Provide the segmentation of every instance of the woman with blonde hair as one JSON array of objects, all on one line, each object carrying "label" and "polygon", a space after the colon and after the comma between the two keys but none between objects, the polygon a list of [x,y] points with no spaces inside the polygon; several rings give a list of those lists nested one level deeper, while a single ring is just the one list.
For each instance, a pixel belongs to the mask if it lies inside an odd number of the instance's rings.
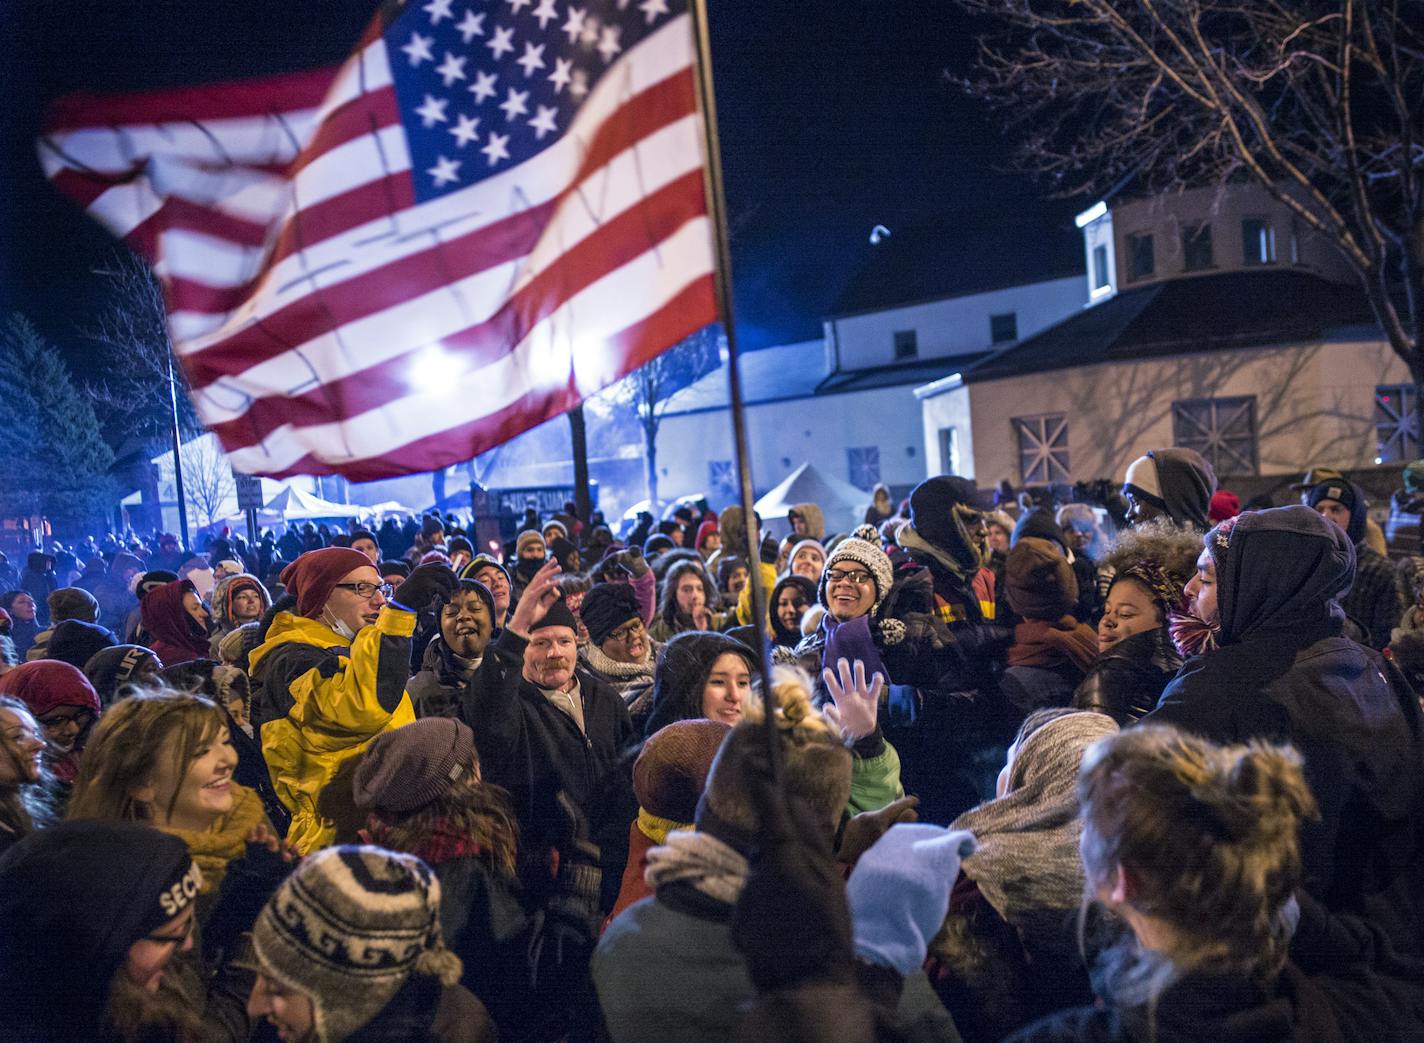
[{"label": "woman with blonde hair", "polygon": [[1379,944],[1362,921],[1329,918],[1299,889],[1303,877],[1299,837],[1301,824],[1319,814],[1294,749],[1257,742],[1221,747],[1170,728],[1142,725],[1103,740],[1087,752],[1077,786],[1083,822],[1081,849],[1089,900],[1105,906],[1126,922],[1127,937],[1098,960],[1096,987],[1105,1004],[1059,1013],[1011,1037],[1017,1043],[1067,1040],[1178,1041],[1397,1040],[1421,1038],[1417,985],[1379,973]]},{"label": "woman with blonde hair", "polygon": [[[203,896],[216,896],[229,862],[245,854],[247,841],[257,826],[268,827],[258,794],[232,780],[237,759],[222,710],[208,698],[170,691],[141,692],[114,705],[95,728],[66,813],[69,819],[142,820],[185,841],[203,876]],[[211,904],[200,901],[200,919]]]},{"label": "woman with blonde hair", "polygon": [[46,743],[42,729],[23,702],[9,696],[0,696],[0,854],[27,834],[48,824],[55,816],[48,788],[50,780],[44,758]]}]

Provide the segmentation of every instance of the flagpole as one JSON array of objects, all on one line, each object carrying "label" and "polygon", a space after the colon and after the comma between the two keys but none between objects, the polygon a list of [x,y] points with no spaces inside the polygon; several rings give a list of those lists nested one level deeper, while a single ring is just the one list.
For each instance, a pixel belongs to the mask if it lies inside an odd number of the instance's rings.
[{"label": "flagpole", "polygon": [[757,633],[769,763],[773,781],[780,782],[781,771],[780,747],[775,720],[778,699],[772,689],[769,650],[764,621],[768,618],[767,596],[760,569],[760,532],[756,522],[753,484],[732,297],[732,266],[713,81],[709,24],[705,0],[689,0],[696,51],[696,88],[704,135],[704,191],[714,238],[715,262],[714,279],[718,310],[726,337],[729,401],[748,552],[753,622]]}]

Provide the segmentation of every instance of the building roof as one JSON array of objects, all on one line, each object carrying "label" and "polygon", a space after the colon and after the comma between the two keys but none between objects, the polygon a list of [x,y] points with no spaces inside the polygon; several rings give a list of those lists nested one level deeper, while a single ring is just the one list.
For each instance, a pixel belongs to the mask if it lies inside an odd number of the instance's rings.
[{"label": "building roof", "polygon": [[924,383],[942,377],[948,368],[958,367],[961,371],[990,356],[992,352],[982,351],[955,355],[925,358],[914,361],[832,373],[821,382],[817,389],[818,394],[832,394]]},{"label": "building roof", "polygon": [[[744,399],[747,404],[765,403],[812,396],[825,375],[826,364],[823,341],[818,339],[740,353],[740,362]],[[730,404],[725,363],[707,375],[671,396],[666,409],[667,415],[725,408]]]},{"label": "building roof", "polygon": [[1083,238],[1072,223],[1069,207],[1063,219],[1028,230],[1006,214],[978,229],[961,225],[948,227],[894,228],[890,236],[877,244],[832,309],[832,318],[951,298],[1052,279],[1084,274]]},{"label": "building roof", "polygon": [[963,369],[964,382],[970,383],[1093,364],[1159,357],[1184,353],[1336,339],[1349,334],[1378,337],[1368,304],[1358,287],[1333,283],[1305,271],[1278,268],[1229,272],[1172,279],[1124,291]]}]

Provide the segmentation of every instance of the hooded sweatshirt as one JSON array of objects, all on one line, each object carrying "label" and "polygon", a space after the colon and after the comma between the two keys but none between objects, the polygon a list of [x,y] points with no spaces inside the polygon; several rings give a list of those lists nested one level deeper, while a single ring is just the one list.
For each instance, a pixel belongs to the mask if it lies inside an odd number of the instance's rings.
[{"label": "hooded sweatshirt", "polygon": [[1338,601],[1354,579],[1355,554],[1347,535],[1308,507],[1297,505],[1243,514],[1209,532],[1204,540],[1216,564],[1220,648],[1187,661],[1144,722],[1174,725],[1217,743],[1242,743],[1255,738],[1292,744],[1303,754],[1306,778],[1320,807],[1321,819],[1301,828],[1307,889],[1334,911],[1370,914],[1400,931],[1400,940],[1416,948],[1424,856],[1419,839],[1424,833],[1424,727],[1417,700],[1395,668],[1375,652],[1342,636],[1344,616]]},{"label": "hooded sweatshirt", "polygon": [[184,593],[198,594],[191,581],[178,580],[163,585],[148,592],[141,601],[143,626],[153,639],[147,644],[167,667],[190,661],[210,657],[209,636],[182,606]]},{"label": "hooded sweatshirt", "polygon": [[220,641],[242,623],[232,615],[232,601],[235,595],[245,589],[256,590],[261,601],[261,611],[257,618],[261,618],[271,606],[272,598],[264,585],[253,575],[241,572],[218,581],[213,591],[210,603],[214,627],[214,632],[209,643],[209,658],[220,659],[218,652]]},{"label": "hooded sweatshirt", "polygon": [[802,538],[820,541],[825,538],[825,526],[824,515],[819,505],[810,502],[795,504],[788,514],[794,513],[800,517],[806,526],[806,532]]},{"label": "hooded sweatshirt", "polygon": [[[55,660],[38,660],[17,667],[0,677],[0,694],[13,696],[24,702],[37,721],[60,707],[80,707],[90,710],[96,719],[101,709],[97,694],[85,675],[72,665]],[[51,771],[61,782],[72,783],[78,775],[80,752],[87,737],[87,729],[80,733],[73,747],[65,750],[47,742],[45,757]]]},{"label": "hooded sweatshirt", "polygon": [[1149,450],[1145,457],[1155,465],[1156,488],[1151,488],[1152,481],[1147,478],[1137,482],[1130,481],[1136,466],[1129,469],[1129,484],[1139,499],[1144,495],[1169,516],[1174,524],[1192,526],[1204,532],[1210,525],[1208,514],[1211,498],[1217,487],[1217,480],[1209,463],[1196,451],[1183,448]]}]

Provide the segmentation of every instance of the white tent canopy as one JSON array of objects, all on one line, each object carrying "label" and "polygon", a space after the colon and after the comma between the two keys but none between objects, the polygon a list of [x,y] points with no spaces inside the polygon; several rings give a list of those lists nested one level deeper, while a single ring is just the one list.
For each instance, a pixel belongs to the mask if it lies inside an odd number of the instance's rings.
[{"label": "white tent canopy", "polygon": [[796,469],[784,480],[756,501],[755,506],[765,526],[779,533],[789,532],[788,511],[798,503],[814,503],[821,508],[825,518],[827,536],[840,532],[848,532],[863,521],[865,510],[870,501],[870,494],[845,481],[819,471],[808,461]]},{"label": "white tent canopy", "polygon": [[295,487],[287,486],[262,508],[262,512],[283,516],[287,521],[339,518],[360,518],[369,514],[370,508],[328,501]]}]

